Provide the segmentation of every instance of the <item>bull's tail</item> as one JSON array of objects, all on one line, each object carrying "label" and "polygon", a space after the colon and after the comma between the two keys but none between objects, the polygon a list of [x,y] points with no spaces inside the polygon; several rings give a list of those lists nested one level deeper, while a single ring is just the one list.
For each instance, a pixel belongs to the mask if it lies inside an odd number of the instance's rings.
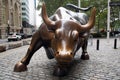
[{"label": "bull's tail", "polygon": [[93,6],[90,6],[86,8],[81,8],[75,5],[69,3],[69,4],[66,5],[67,7],[75,9],[76,12],[79,12],[79,10],[83,11],[87,11],[91,9]]}]

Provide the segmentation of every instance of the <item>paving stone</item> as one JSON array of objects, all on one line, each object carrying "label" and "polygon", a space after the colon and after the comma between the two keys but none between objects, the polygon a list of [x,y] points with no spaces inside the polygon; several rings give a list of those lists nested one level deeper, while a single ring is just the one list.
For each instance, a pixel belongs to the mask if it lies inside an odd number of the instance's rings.
[{"label": "paving stone", "polygon": [[70,72],[67,76],[63,77],[57,77],[52,74],[54,69],[55,63],[56,65],[56,61],[55,59],[51,59],[51,60],[47,58],[46,54],[43,48],[42,48],[35,53],[32,58],[29,65],[28,66],[28,71],[22,72],[13,72],[14,65],[24,57],[22,56],[25,56],[28,46],[29,47],[28,45],[20,47],[21,48],[11,49],[13,50],[8,50],[4,52],[0,53],[0,80],[120,80],[120,41],[118,41],[118,49],[113,49],[113,43],[112,43],[114,39],[110,39],[110,43],[106,43],[108,42],[104,39],[100,39],[100,49],[98,52],[96,49],[96,39],[92,40],[94,41],[92,46],[89,45],[88,47],[88,51],[90,56],[90,60],[86,60],[86,61],[80,59],[81,53],[83,51],[79,50],[75,56],[75,59],[71,65],[72,65],[70,71]]}]

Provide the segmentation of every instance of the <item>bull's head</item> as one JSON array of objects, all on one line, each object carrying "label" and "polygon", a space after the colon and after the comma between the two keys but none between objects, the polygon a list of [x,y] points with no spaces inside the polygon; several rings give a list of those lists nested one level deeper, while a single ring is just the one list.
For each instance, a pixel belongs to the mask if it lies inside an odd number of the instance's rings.
[{"label": "bull's head", "polygon": [[96,10],[97,9],[93,8],[92,13],[92,15],[91,15],[89,20],[87,24],[83,25],[80,24],[72,20],[66,20],[62,19],[57,21],[54,21],[50,20],[50,17],[49,19],[46,12],[46,8],[44,3],[43,2],[42,11],[42,17],[44,21],[44,22],[47,26],[48,30],[50,30],[54,31],[54,35],[55,34],[52,40],[52,41],[51,45],[55,53],[54,52],[55,58],[56,60],[61,63],[62,62],[71,62],[77,49],[78,43],[80,38],[79,36],[81,35],[78,35],[82,32],[88,31],[94,26],[95,20],[95,16]]}]

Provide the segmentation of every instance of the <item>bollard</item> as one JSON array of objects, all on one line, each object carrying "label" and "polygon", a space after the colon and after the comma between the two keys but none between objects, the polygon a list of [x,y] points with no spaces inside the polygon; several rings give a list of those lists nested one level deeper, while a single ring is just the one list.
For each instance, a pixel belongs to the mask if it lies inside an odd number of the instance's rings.
[{"label": "bollard", "polygon": [[94,45],[93,44],[93,37],[94,36],[90,35],[88,41],[90,46]]},{"label": "bollard", "polygon": [[117,49],[117,39],[115,37],[114,42],[114,49]]},{"label": "bollard", "polygon": [[99,50],[99,39],[97,39],[97,45],[96,49]]}]

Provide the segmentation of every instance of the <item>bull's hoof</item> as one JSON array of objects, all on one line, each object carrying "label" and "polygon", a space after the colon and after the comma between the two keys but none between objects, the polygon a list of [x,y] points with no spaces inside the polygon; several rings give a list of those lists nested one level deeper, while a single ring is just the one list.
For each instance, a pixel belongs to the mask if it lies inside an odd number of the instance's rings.
[{"label": "bull's hoof", "polygon": [[14,70],[14,72],[20,72],[27,71],[27,66],[20,62],[19,62],[15,65]]},{"label": "bull's hoof", "polygon": [[53,75],[60,77],[66,76],[68,73],[68,69],[66,68],[62,68],[56,67],[53,73]]},{"label": "bull's hoof", "polygon": [[81,59],[84,60],[89,60],[89,55],[87,54],[83,55],[81,55]]}]

